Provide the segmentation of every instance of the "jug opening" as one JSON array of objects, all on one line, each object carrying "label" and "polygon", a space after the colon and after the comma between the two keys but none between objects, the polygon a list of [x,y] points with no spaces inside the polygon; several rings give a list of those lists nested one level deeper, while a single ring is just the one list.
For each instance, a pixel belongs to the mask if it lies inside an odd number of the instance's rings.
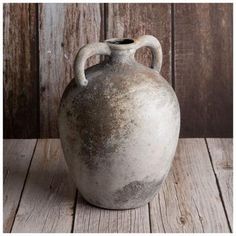
[{"label": "jug opening", "polygon": [[134,43],[134,40],[130,39],[115,39],[111,40],[106,41],[112,44],[116,44],[121,45]]}]

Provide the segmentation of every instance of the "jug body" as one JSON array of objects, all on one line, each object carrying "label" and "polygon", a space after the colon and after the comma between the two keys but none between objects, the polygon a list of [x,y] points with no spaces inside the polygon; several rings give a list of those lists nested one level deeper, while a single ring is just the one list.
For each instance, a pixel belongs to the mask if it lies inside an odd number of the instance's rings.
[{"label": "jug body", "polygon": [[[104,43],[92,44],[79,51],[75,64],[76,76],[67,87],[62,97],[59,112],[59,131],[64,154],[69,170],[81,195],[90,203],[97,206],[110,209],[126,209],[139,207],[151,201],[160,188],[169,171],[175,152],[178,140],[180,125],[180,113],[178,101],[172,88],[159,72],[161,67],[162,57],[160,46],[155,38],[151,36],[144,36],[135,41],[113,39]],[[147,46],[151,48],[153,53],[153,62],[152,69],[144,66],[135,61],[134,56],[135,51],[142,46]],[[83,69],[85,60],[98,50],[98,54],[104,54],[109,56],[108,61],[88,68],[84,73]]]}]

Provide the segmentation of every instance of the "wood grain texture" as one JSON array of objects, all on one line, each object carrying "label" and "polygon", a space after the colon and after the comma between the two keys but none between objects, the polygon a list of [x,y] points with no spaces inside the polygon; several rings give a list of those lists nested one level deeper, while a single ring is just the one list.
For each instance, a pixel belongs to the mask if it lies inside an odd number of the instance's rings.
[{"label": "wood grain texture", "polygon": [[34,233],[40,232],[41,233],[45,232],[49,233],[54,232],[70,232],[71,230],[73,218],[73,209],[75,194],[75,188],[71,181],[66,170],[66,166],[63,157],[60,140],[39,140],[38,141],[33,159],[21,201],[19,209],[17,213],[13,227],[12,232],[16,233],[25,233],[29,232]]},{"label": "wood grain texture", "polygon": [[148,205],[137,209],[127,210],[109,210],[98,208],[89,204],[79,195],[77,201],[75,218],[74,227],[74,232],[77,233],[149,233],[150,231]]},{"label": "wood grain texture", "polygon": [[174,4],[174,26],[175,84],[176,91],[180,104],[182,118],[181,137],[232,137],[233,129],[233,66],[232,68],[233,44],[232,37],[233,31],[232,4]]},{"label": "wood grain texture", "polygon": [[[128,4],[123,3],[121,4],[115,4],[113,3],[106,6],[106,16],[105,20],[106,24],[106,38],[121,38],[126,37],[135,38],[139,36],[146,34],[150,34],[158,38],[162,46],[163,54],[163,65],[161,71],[161,75],[171,83],[171,4],[136,4],[132,3]],[[151,59],[151,52],[147,49],[140,49],[137,53],[136,57],[139,62],[149,66]]]},{"label": "wood grain texture", "polygon": [[4,19],[3,40],[4,42],[3,75],[4,121],[4,138],[34,138],[38,136],[38,92],[37,88],[38,84],[38,58],[37,39],[36,4],[25,4],[22,3],[18,4],[4,4]]},{"label": "wood grain texture", "polygon": [[36,143],[35,139],[30,140],[26,139],[22,140],[16,139],[3,140],[3,184],[3,229],[4,233],[9,233],[13,224],[15,216],[20,199],[21,194],[27,174],[27,173],[33,153]]},{"label": "wood grain texture", "polygon": [[207,142],[213,166],[220,189],[225,207],[230,225],[232,230],[233,228],[233,139],[207,139]]},{"label": "wood grain texture", "polygon": [[[40,62],[40,131],[41,137],[58,137],[57,114],[60,100],[64,90],[73,77],[73,65],[75,56],[80,48],[87,43],[103,41],[103,22],[101,13],[103,10],[102,5],[96,4],[39,4],[39,40]],[[97,58],[92,58],[89,65],[98,62]]]},{"label": "wood grain texture", "polygon": [[[4,86],[4,138],[13,138],[58,137],[57,118],[58,108],[61,96],[65,88],[73,77],[73,62],[78,49],[89,42],[96,42],[113,37],[135,37],[145,34],[152,34],[160,40],[163,50],[164,58],[161,73],[175,88],[180,104],[182,119],[181,137],[232,137],[233,117],[233,55],[232,4],[173,4],[171,9],[171,4],[130,3],[90,4],[21,4],[4,4]],[[138,61],[146,65],[150,65],[151,55],[149,50],[145,48],[138,51],[136,57]],[[99,57],[93,57],[87,65],[91,65],[99,61]]]},{"label": "wood grain texture", "polygon": [[206,145],[204,139],[181,139],[179,143],[172,167],[168,177],[161,189],[159,193],[150,204],[151,228],[153,232],[180,233],[186,233],[229,232],[227,221],[215,179],[214,173],[211,164]]}]

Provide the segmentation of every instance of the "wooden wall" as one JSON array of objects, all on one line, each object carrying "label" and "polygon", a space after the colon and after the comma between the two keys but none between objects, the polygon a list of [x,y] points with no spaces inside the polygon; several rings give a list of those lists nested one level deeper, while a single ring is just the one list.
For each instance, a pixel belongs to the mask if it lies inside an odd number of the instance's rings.
[{"label": "wooden wall", "polygon": [[[233,29],[233,4],[111,4],[22,4],[4,4],[4,138],[15,138],[58,137],[57,120],[57,112],[60,99],[65,88],[73,76],[73,61],[79,48],[87,43],[102,41],[107,38],[118,37],[134,37],[146,34],[151,34],[157,37],[162,44],[164,56],[164,62],[161,74],[171,83],[177,94],[181,109],[181,137],[232,137],[233,117],[233,69],[232,65],[233,55],[233,43],[232,39]],[[146,49],[141,49],[137,54],[137,60],[146,65],[150,64],[150,52]],[[87,65],[91,65],[98,62],[100,58],[92,57]]]}]

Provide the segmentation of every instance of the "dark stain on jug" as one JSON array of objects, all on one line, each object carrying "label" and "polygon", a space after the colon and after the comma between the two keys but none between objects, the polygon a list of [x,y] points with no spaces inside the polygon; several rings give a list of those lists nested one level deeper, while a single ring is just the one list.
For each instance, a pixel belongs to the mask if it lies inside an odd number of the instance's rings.
[{"label": "dark stain on jug", "polygon": [[139,200],[138,201],[142,200],[145,201],[149,196],[153,196],[157,190],[161,185],[165,177],[165,176],[158,181],[133,181],[126,185],[122,188],[115,192],[115,202],[119,204],[131,201]]}]

